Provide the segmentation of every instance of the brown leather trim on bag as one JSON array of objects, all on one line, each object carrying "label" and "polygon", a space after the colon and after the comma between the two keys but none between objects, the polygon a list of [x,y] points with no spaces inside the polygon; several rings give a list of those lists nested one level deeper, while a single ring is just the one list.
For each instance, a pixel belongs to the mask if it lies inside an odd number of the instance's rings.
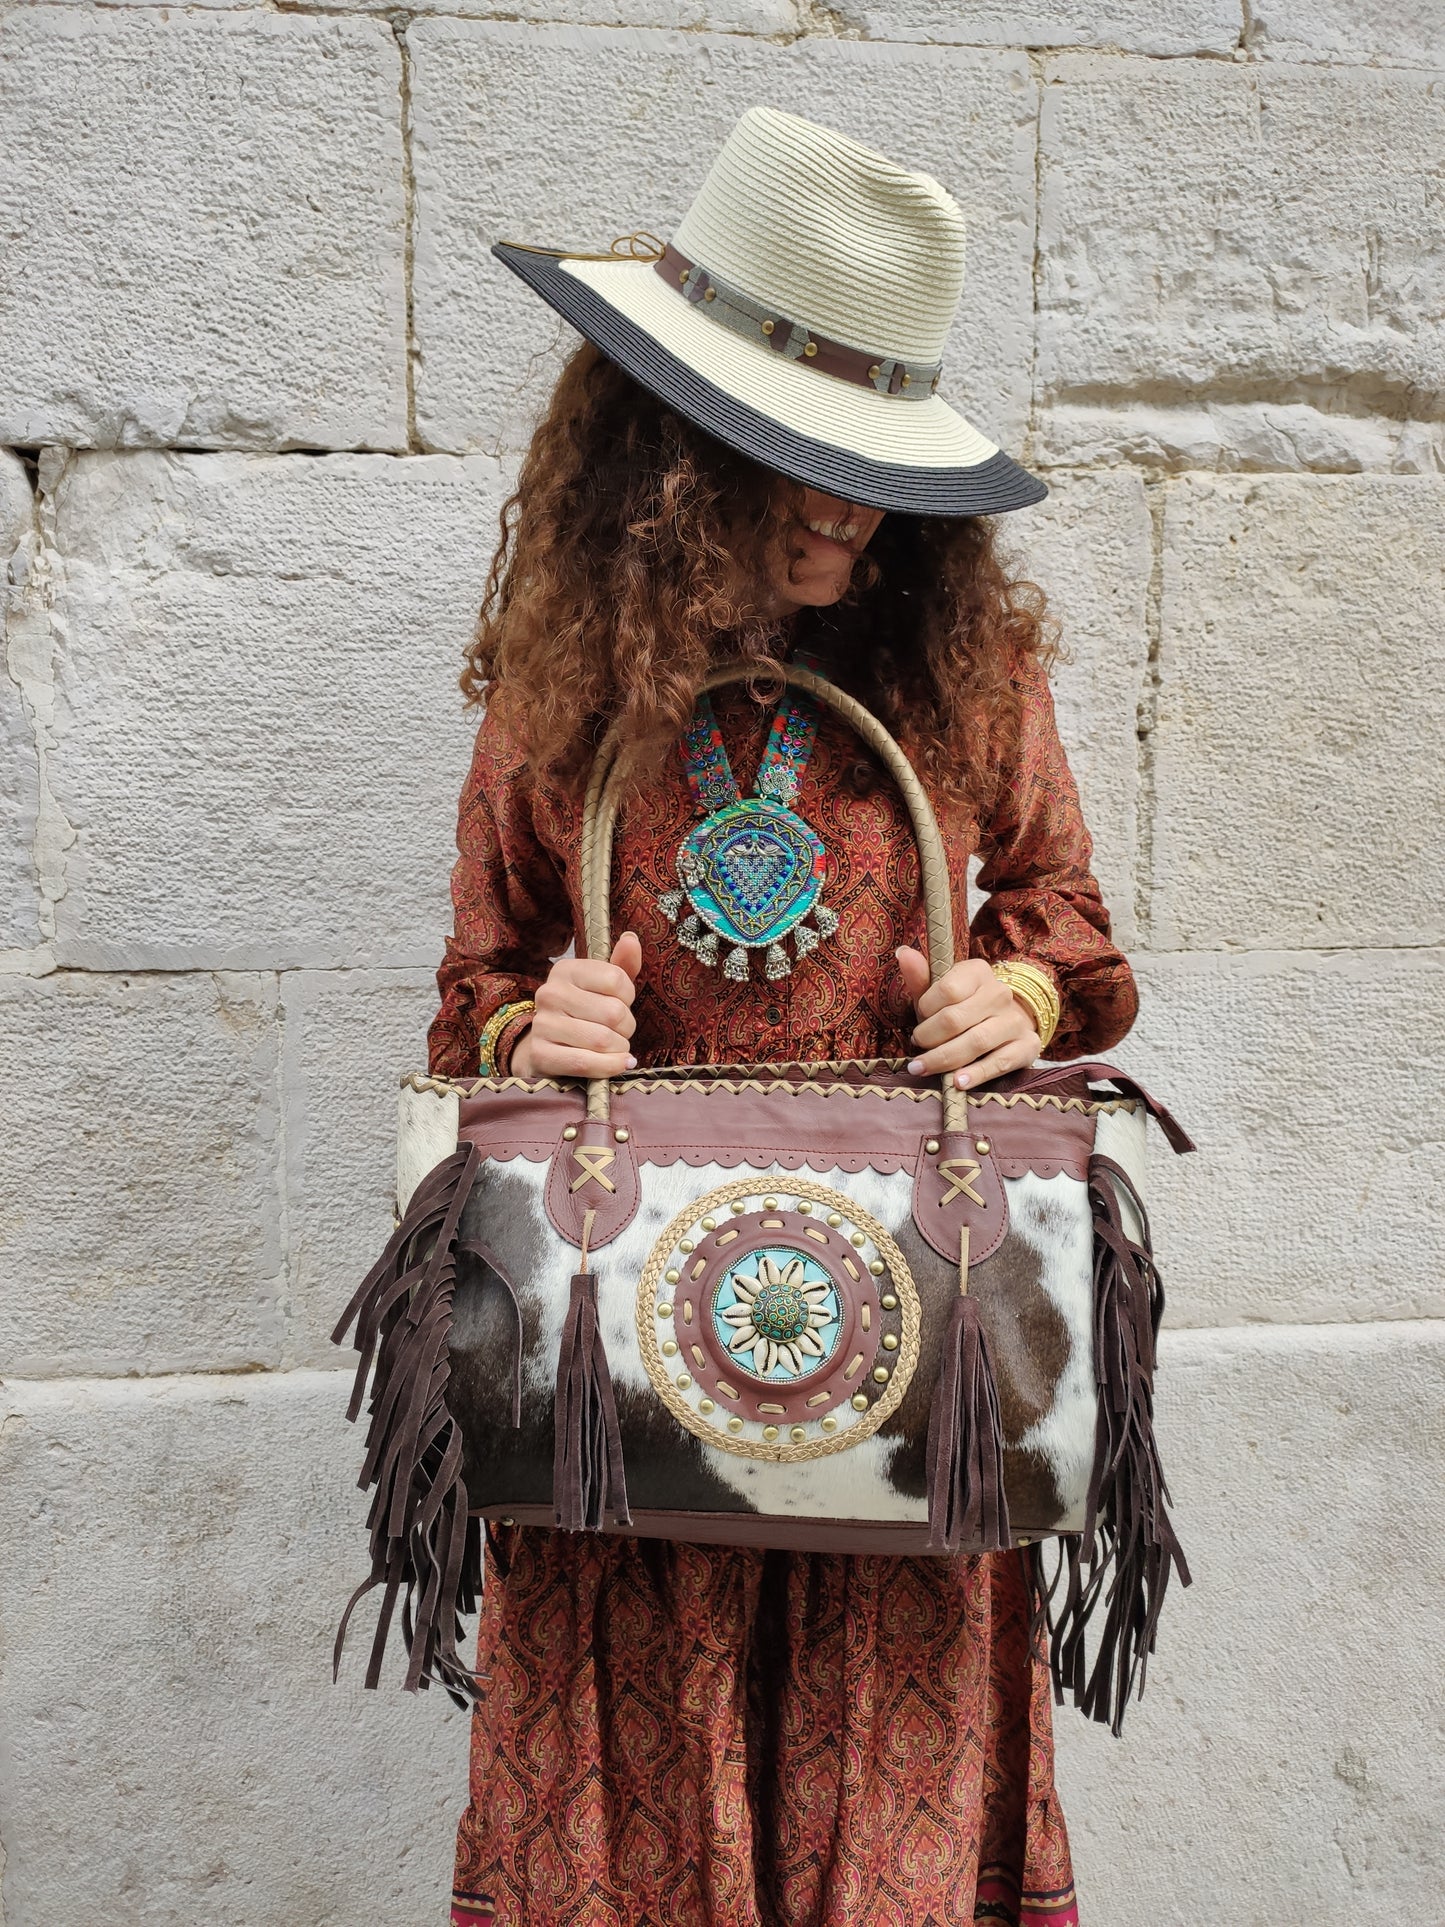
[{"label": "brown leather trim on bag", "polygon": [[[926,1521],[911,1523],[805,1519],[749,1512],[703,1513],[633,1509],[630,1526],[615,1528],[627,1536],[811,1553],[844,1553],[913,1556],[928,1553],[929,1526]],[[553,1526],[552,1509],[541,1505],[484,1507],[478,1515],[492,1521],[527,1526]],[[1044,1537],[1059,1536],[1059,1527],[1032,1528],[1015,1523],[1011,1536],[1014,1546],[1026,1546]],[[982,1549],[965,1543],[958,1549],[965,1553]]]},{"label": "brown leather trim on bag", "polygon": [[[899,1085],[891,1099],[884,1087],[841,1078],[796,1083],[768,1078],[731,1084],[720,1080],[638,1081],[613,1090],[611,1123],[585,1119],[581,1087],[472,1086],[460,1101],[460,1138],[501,1162],[520,1156],[538,1162],[553,1160],[568,1124],[587,1131],[577,1142],[617,1147],[616,1128],[628,1131],[624,1146],[639,1164],[734,1167],[893,1172],[915,1169],[922,1144],[943,1132],[942,1105],[936,1088]],[[1047,1097],[1039,1108],[1017,1092],[1011,1099],[969,1105],[969,1143],[986,1142],[999,1175],[1086,1178],[1098,1106],[1063,1097]],[[598,1184],[588,1184],[588,1203],[601,1207],[594,1243],[614,1238],[635,1209],[635,1193],[626,1215]],[[575,1245],[580,1229],[557,1175],[548,1183],[549,1210],[558,1229]]]},{"label": "brown leather trim on bag", "polygon": [[999,1081],[1000,1092],[1017,1090],[1030,1096],[1076,1089],[1088,1095],[1089,1084],[1108,1080],[1121,1093],[1142,1103],[1161,1128],[1170,1147],[1178,1154],[1192,1153],[1196,1145],[1172,1113],[1132,1076],[1104,1062],[1076,1061],[1031,1069]]}]

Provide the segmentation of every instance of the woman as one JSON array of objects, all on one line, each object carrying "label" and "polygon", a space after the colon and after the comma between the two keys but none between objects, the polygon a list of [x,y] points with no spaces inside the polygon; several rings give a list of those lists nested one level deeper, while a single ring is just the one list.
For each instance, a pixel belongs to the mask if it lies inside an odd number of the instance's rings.
[{"label": "woman", "polygon": [[[1136,994],[1089,868],[1091,850],[1051,712],[1041,597],[1007,575],[982,512],[1029,504],[1044,491],[935,396],[937,355],[961,288],[962,217],[940,187],[807,122],[755,109],[740,123],[667,251],[602,261],[500,247],[501,257],[590,337],[564,369],[510,502],[463,688],[487,707],[461,806],[454,914],[430,1044],[435,1073],[589,1078],[647,1064],[906,1056],[915,1075],[975,1085],[1033,1063],[1109,1047],[1133,1022]],[[980,1920],[1053,1927],[1076,1921],[1067,1836],[1053,1783],[1047,1668],[1031,1653],[1024,1555],[913,1559],[763,1552],[501,1526],[492,1535],[481,1623],[470,1804],[459,1832],[453,1919],[461,1927],[948,1927]],[[680,900],[678,843],[708,806],[780,767],[790,798],[826,848],[828,919],[789,955],[776,940],[721,952]],[[858,697],[898,736],[931,792],[951,855],[961,964],[930,986],[911,829],[890,780],[832,713],[781,708],[773,664],[798,652]],[[601,729],[623,717],[632,783],[614,864],[615,946],[608,961],[562,956],[579,929],[580,786]],[[757,675],[695,709],[707,672],[737,662]],[[976,853],[987,902],[968,927],[965,876]]]}]

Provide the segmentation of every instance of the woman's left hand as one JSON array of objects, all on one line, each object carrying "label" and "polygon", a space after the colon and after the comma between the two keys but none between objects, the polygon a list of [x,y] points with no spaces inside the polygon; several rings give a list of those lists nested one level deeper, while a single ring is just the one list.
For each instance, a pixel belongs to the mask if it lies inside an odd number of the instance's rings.
[{"label": "woman's left hand", "polygon": [[935,984],[930,984],[929,964],[919,950],[904,946],[895,952],[906,988],[920,1018],[912,1038],[922,1054],[908,1065],[911,1074],[937,1077],[951,1070],[959,1087],[973,1087],[1034,1064],[1041,1051],[1040,1037],[1022,1004],[981,958],[958,963]]}]

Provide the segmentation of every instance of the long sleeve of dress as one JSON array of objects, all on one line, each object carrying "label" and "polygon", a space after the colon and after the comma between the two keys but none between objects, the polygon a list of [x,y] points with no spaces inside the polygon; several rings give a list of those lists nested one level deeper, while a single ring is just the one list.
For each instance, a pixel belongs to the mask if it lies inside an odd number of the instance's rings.
[{"label": "long sleeve of dress", "polygon": [[[437,977],[442,1003],[429,1031],[429,1063],[434,1074],[458,1077],[477,1075],[480,1030],[503,1005],[530,999],[574,934],[572,913],[562,867],[538,837],[533,814],[533,784],[524,756],[489,711],[478,731],[472,763],[459,805],[458,856],[450,881],[455,924]],[[505,1069],[510,1047],[525,1025],[509,1025],[497,1040],[496,1066]]]},{"label": "long sleeve of dress", "polygon": [[1076,786],[1058,735],[1051,694],[1044,672],[1031,663],[1021,670],[1022,718],[1016,754],[1000,783],[992,818],[981,827],[979,887],[990,895],[971,923],[972,951],[992,961],[1020,958],[1051,974],[1061,1001],[1060,1023],[1046,1055],[1063,1060],[1109,1048],[1127,1033],[1137,1013],[1137,991],[1128,962],[1111,940],[1110,919],[1091,869],[1092,843],[1081,814]]}]

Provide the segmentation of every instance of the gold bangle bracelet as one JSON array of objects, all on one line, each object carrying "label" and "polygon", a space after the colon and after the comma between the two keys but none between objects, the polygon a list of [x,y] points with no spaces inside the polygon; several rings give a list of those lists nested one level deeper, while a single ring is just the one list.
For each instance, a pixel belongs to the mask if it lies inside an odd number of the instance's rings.
[{"label": "gold bangle bracelet", "polygon": [[[1030,1010],[1034,1018],[1035,1027],[1040,1039],[1040,1049],[1044,1048],[1052,1038],[1057,1028],[1058,1020],[1058,1004],[1035,988],[1024,994],[1025,1007]],[[1019,987],[1014,985],[1014,994],[1019,995]]]},{"label": "gold bangle bracelet", "polygon": [[1058,1000],[1050,985],[1037,973],[1016,967],[996,972],[1029,1015],[1040,1040],[1040,1049],[1045,1048],[1057,1029],[1059,1010]]},{"label": "gold bangle bracelet", "polygon": [[504,1004],[491,1014],[479,1034],[479,1067],[481,1076],[490,1077],[496,1073],[495,1051],[502,1034],[513,1021],[523,1016],[530,1018],[535,1010],[535,1004],[531,999]]},{"label": "gold bangle bracelet", "polygon": [[1054,983],[1042,970],[1020,959],[995,962],[991,967],[992,973],[1006,985],[1031,1016],[1040,1039],[1040,1048],[1045,1050],[1057,1031],[1061,1013],[1060,999]]},{"label": "gold bangle bracelet", "polygon": [[1043,1049],[1052,1032],[1050,1015],[1037,1000],[1019,988],[1011,986],[1011,993],[1017,1003],[1023,1008],[1039,1038],[1039,1049]]}]

